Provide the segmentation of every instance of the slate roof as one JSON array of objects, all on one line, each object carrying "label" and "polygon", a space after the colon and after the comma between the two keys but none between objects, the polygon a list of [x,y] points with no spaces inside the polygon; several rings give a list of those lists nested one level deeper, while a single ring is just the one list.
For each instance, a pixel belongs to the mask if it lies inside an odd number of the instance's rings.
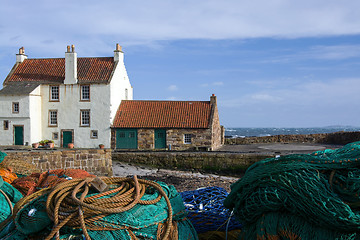
[{"label": "slate roof", "polygon": [[210,124],[211,106],[210,101],[155,101],[123,100],[120,105],[116,114],[113,125],[114,128],[209,128]]},{"label": "slate roof", "polygon": [[20,82],[18,83],[11,83],[5,86],[4,87],[4,88],[0,90],[0,95],[27,95],[31,93],[34,89],[40,85],[40,83],[28,82]]},{"label": "slate roof", "polygon": [[[55,83],[63,83],[65,76],[65,58],[49,58],[47,59],[26,59],[21,63],[17,63],[4,82],[5,85],[14,82],[33,82],[54,84]],[[115,65],[113,57],[91,57],[89,58],[77,58],[78,83],[108,83],[109,81]]]}]

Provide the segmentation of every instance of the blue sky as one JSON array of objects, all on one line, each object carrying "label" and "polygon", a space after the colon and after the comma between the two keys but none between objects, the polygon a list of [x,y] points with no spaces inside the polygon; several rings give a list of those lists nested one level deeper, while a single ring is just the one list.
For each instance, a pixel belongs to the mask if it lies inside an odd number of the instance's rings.
[{"label": "blue sky", "polygon": [[63,57],[67,45],[74,44],[79,57],[112,56],[116,43],[122,44],[125,55],[125,62],[130,80],[134,88],[134,99],[165,100],[208,100],[212,92],[217,96],[221,123],[226,127],[317,127],[333,125],[346,125],[359,126],[360,91],[360,19],[358,15],[360,1],[316,0],[291,1],[281,0],[183,1],[167,1],[163,0],[141,1],[103,0],[55,1],[51,0],[17,1],[0,0],[0,82],[4,80],[15,62],[15,55],[23,45],[29,58],[40,58]]}]

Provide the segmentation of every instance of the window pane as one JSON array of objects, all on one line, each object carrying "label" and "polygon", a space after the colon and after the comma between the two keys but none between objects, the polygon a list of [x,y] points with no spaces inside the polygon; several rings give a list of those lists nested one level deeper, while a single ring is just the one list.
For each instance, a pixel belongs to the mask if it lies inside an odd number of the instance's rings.
[{"label": "window pane", "polygon": [[184,143],[187,144],[191,144],[191,139],[192,135],[190,134],[184,134]]},{"label": "window pane", "polygon": [[90,137],[94,139],[98,138],[98,131],[96,130],[92,130],[91,132],[91,136]]},{"label": "window pane", "polygon": [[51,89],[51,94],[50,99],[53,100],[59,100],[59,86],[52,86],[50,87]]},{"label": "window pane", "polygon": [[19,103],[17,102],[13,102],[13,113],[19,113]]},{"label": "window pane", "polygon": [[85,110],[81,111],[81,125],[84,126],[89,126],[90,124],[90,111],[88,110]]},{"label": "window pane", "polygon": [[89,100],[90,98],[90,86],[88,85],[84,85],[82,86],[81,87],[81,100]]},{"label": "window pane", "polygon": [[49,114],[50,114],[49,125],[57,125],[57,111],[50,111]]},{"label": "window pane", "polygon": [[4,130],[8,130],[9,126],[9,121],[8,120],[4,120]]}]

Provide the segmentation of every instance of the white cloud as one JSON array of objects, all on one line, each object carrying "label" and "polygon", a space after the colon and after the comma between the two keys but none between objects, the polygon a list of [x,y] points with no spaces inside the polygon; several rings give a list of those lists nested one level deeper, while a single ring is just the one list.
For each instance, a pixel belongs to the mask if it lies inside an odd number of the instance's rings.
[{"label": "white cloud", "polygon": [[[296,2],[283,0],[269,1],[264,0],[244,1],[232,0],[219,2],[215,0],[203,1],[195,1],[185,0],[166,2],[160,0],[148,1],[143,0],[127,1],[110,0],[106,1],[85,0],[75,1],[66,0],[57,2],[40,0],[30,1],[3,1],[0,11],[0,22],[4,23],[0,29],[2,37],[1,44],[11,46],[25,43],[29,46],[38,46],[41,42],[50,46],[67,43],[81,44],[101,47],[106,46],[105,42],[112,42],[108,48],[113,48],[113,39],[121,41],[123,45],[142,44],[150,44],[155,41],[162,40],[191,39],[228,39],[262,37],[286,37],[284,38],[354,34],[360,34],[360,18],[358,18],[359,1],[355,0],[346,1],[346,4],[337,0],[305,0]],[[17,14],[19,6],[27,10]]]},{"label": "white cloud", "polygon": [[215,86],[222,86],[225,84],[221,81],[217,82],[213,82],[212,84]]},{"label": "white cloud", "polygon": [[178,89],[179,88],[175,85],[170,85],[168,88],[169,91],[177,91]]},{"label": "white cloud", "polygon": [[170,97],[166,98],[166,100],[172,101],[177,100],[179,99],[173,96]]}]

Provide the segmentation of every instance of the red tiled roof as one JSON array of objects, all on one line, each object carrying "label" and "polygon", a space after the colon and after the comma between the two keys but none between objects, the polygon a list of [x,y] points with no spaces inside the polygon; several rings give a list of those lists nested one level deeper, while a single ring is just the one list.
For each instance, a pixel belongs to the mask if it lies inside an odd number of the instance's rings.
[{"label": "red tiled roof", "polygon": [[210,101],[145,101],[123,100],[120,105],[115,117],[113,127],[118,128],[208,128],[209,126],[211,110],[211,106]]},{"label": "red tiled roof", "polygon": [[[12,73],[7,78],[5,84],[8,82],[30,82],[53,83],[63,83],[65,76],[65,58],[50,58],[48,59],[26,59],[16,67]],[[114,68],[114,62],[112,57],[98,57],[94,58],[77,58],[78,82],[81,83],[105,83],[109,81],[112,72]]]}]

